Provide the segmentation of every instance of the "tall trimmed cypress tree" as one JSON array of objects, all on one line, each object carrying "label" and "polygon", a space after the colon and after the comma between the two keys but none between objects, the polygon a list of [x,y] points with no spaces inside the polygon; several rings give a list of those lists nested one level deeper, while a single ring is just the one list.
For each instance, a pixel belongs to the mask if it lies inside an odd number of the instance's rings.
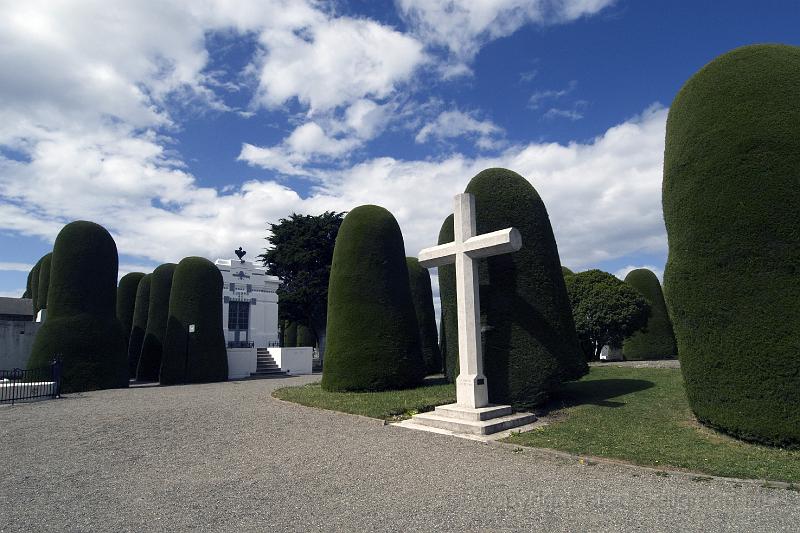
[{"label": "tall trimmed cypress tree", "polygon": [[57,236],[54,246],[48,295],[48,317],[36,335],[29,364],[34,367],[47,365],[53,357],[58,356],[63,360],[62,391],[69,392],[124,387],[129,383],[123,330],[115,314],[118,255],[113,238],[102,226],[86,221],[77,221],[66,225]]},{"label": "tall trimmed cypress tree", "polygon": [[37,295],[36,306],[34,309],[34,316],[37,316],[39,311],[47,308],[47,302],[49,290],[51,272],[52,252],[43,256],[40,261],[39,276],[37,287]]},{"label": "tall trimmed cypress tree", "polygon": [[134,310],[128,346],[128,352],[129,372],[131,377],[135,377],[142,349],[148,319],[150,290],[152,274],[147,274],[142,277],[137,286]]},{"label": "tall trimmed cypress tree", "polygon": [[468,185],[465,191],[474,195],[477,215],[477,232],[481,234],[512,227],[518,228],[522,237],[522,248],[518,252],[491,257],[480,261],[481,316],[484,329],[484,368],[489,388],[489,398],[492,403],[532,406],[542,403],[563,380],[577,379],[588,370],[580,350],[555,239],[544,203],[530,183],[517,173],[503,168],[491,168],[478,173]]},{"label": "tall trimmed cypress tree", "polygon": [[563,266],[561,267],[562,271],[562,272],[565,277],[570,275],[574,275],[574,272],[570,269],[567,267]]},{"label": "tall trimmed cypress tree", "polygon": [[297,324],[296,346],[299,347],[312,347],[312,348],[316,346],[316,338],[313,332],[307,325]]},{"label": "tall trimmed cypress tree", "polygon": [[[441,353],[444,361],[445,375],[449,382],[454,382],[459,373],[458,334],[455,269],[455,265],[449,264],[438,267],[441,313],[441,321],[440,325],[443,338]],[[445,218],[439,233],[438,244],[446,244],[454,241],[454,214]]]},{"label": "tall trimmed cypress tree", "polygon": [[[209,260],[199,257],[187,257],[180,261],[174,271],[169,300],[169,313],[159,378],[161,385],[181,383],[198,383],[224,381],[228,378],[227,352],[222,325],[222,300],[223,278],[218,268]],[[187,327],[195,324],[195,333],[189,333]]]},{"label": "tall trimmed cypress tree", "polygon": [[623,344],[623,357],[627,360],[668,359],[677,357],[677,347],[672,325],[667,311],[661,286],[657,277],[651,270],[642,268],[633,270],[625,277],[625,282],[640,292],[650,306],[651,311],[645,328],[636,332],[625,340]]},{"label": "tall trimmed cypress tree", "polygon": [[139,272],[133,272],[127,274],[121,278],[117,290],[117,294],[116,315],[123,327],[126,341],[126,352],[127,354],[132,326],[137,289],[140,281],[146,274]]},{"label": "tall trimmed cypress tree", "polygon": [[26,284],[26,288],[22,296],[22,298],[31,299],[32,297],[31,291],[32,275],[32,271],[29,271],[27,278]]},{"label": "tall trimmed cypress tree", "polygon": [[399,226],[391,213],[382,207],[366,205],[355,208],[347,214],[340,228],[336,241],[331,270],[328,297],[328,338],[322,382],[323,389],[332,391],[351,390],[382,390],[412,387],[420,383],[424,374],[418,329],[409,285],[403,239]]},{"label": "tall trimmed cypress tree", "polygon": [[667,124],[664,168],[663,203],[669,251],[664,280],[664,292],[673,322],[689,404],[700,421],[742,438],[778,445],[800,446],[800,194],[800,47],[777,45],[754,45],[736,49],[711,61],[685,83],[670,108]]},{"label": "tall trimmed cypress tree", "polygon": [[36,320],[36,316],[38,312],[38,292],[39,277],[41,265],[43,258],[40,258],[37,262],[32,269],[30,273],[31,279],[31,296],[33,309],[34,321]]},{"label": "tall trimmed cypress tree", "polygon": [[418,259],[413,257],[407,257],[406,259],[409,276],[409,283],[420,335],[422,355],[427,374],[434,374],[442,371],[441,355],[437,340],[437,333],[430,275],[427,269],[420,266]]},{"label": "tall trimmed cypress tree", "polygon": [[164,338],[168,320],[170,295],[174,271],[178,265],[171,263],[165,263],[156,268],[152,274],[150,288],[147,325],[137,368],[136,379],[140,381],[158,381],[160,372]]},{"label": "tall trimmed cypress tree", "polygon": [[296,347],[297,345],[298,324],[296,322],[288,321],[288,324],[285,330],[284,337],[284,342],[283,347]]}]

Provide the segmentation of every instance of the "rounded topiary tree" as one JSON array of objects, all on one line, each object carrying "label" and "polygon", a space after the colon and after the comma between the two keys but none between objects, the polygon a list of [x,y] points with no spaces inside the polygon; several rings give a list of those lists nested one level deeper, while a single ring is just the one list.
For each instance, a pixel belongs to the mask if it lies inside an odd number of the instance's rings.
[{"label": "rounded topiary tree", "polygon": [[136,379],[140,381],[158,381],[160,372],[164,338],[168,320],[170,295],[174,272],[177,266],[174,262],[161,265],[154,270],[150,282],[150,288],[147,323],[136,373]]},{"label": "rounded topiary tree", "polygon": [[786,446],[800,446],[800,210],[800,92],[800,48],[780,45],[757,45],[736,49],[713,60],[688,80],[674,100],[668,115],[664,165],[663,202],[669,249],[664,281],[665,298],[672,318],[689,403],[700,421],[742,438]]},{"label": "rounded topiary tree", "polygon": [[574,275],[574,272],[570,269],[567,267],[563,266],[561,267],[562,271],[562,274],[565,276]]},{"label": "rounded topiary tree", "polygon": [[297,346],[298,328],[298,323],[289,320],[284,332],[284,340],[283,347],[289,347],[289,348]]},{"label": "rounded topiary tree", "polygon": [[40,258],[37,262],[32,269],[30,273],[31,279],[31,289],[30,293],[32,301],[34,320],[35,322],[38,309],[37,305],[38,303],[38,286],[40,274],[40,269],[43,258]]},{"label": "rounded topiary tree", "polygon": [[[199,257],[187,257],[180,261],[174,271],[169,301],[169,314],[164,343],[159,380],[162,385],[181,383],[196,383],[225,381],[228,377],[228,366],[226,345],[222,325],[222,299],[223,277],[217,266],[209,260]],[[191,324],[195,324],[195,331],[191,333],[187,329]]]},{"label": "rounded topiary tree", "polygon": [[29,271],[26,282],[26,288],[22,296],[22,298],[31,299],[32,297],[31,291],[32,275],[32,271]]},{"label": "rounded topiary tree", "polygon": [[628,360],[667,359],[677,357],[677,347],[672,325],[667,311],[661,286],[657,277],[651,270],[642,268],[633,270],[625,277],[625,282],[632,287],[639,291],[650,306],[650,315],[645,327],[624,340],[623,347],[623,357]]},{"label": "rounded topiary tree", "polygon": [[[439,288],[441,309],[440,324],[442,339],[440,348],[445,369],[445,376],[449,382],[454,382],[459,372],[458,345],[458,334],[455,267],[452,263],[438,267]],[[438,244],[446,244],[454,241],[454,217],[451,213],[444,221],[441,227],[438,239]]]},{"label": "rounded topiary tree", "polygon": [[127,274],[121,278],[117,290],[116,316],[122,325],[126,340],[126,353],[128,353],[128,346],[132,325],[138,285],[145,274],[140,272],[133,272]]},{"label": "rounded topiary tree", "polygon": [[305,325],[299,324],[296,327],[296,346],[299,347],[312,347],[312,348],[316,346],[316,337],[310,327]]},{"label": "rounded topiary tree", "polygon": [[557,248],[545,206],[535,189],[525,178],[508,169],[492,168],[478,173],[467,186],[466,192],[474,195],[477,218],[477,232],[481,234],[512,227],[517,228],[522,236],[522,248],[517,252],[488,258],[480,261],[481,311],[484,334],[484,368],[488,383],[490,402],[526,406],[539,405],[561,381],[579,378],[588,370],[580,349]]},{"label": "rounded topiary tree", "polygon": [[70,392],[121,387],[128,385],[128,373],[123,330],[115,314],[118,255],[113,238],[102,226],[86,221],[77,221],[66,225],[57,236],[54,246],[48,295],[48,317],[36,335],[29,363],[31,367],[45,366],[57,355],[63,360],[63,374],[62,391]]},{"label": "rounded topiary tree", "polygon": [[52,252],[42,257],[40,261],[39,276],[37,286],[37,295],[36,306],[34,309],[34,316],[38,315],[39,311],[47,308],[47,303],[51,272]]},{"label": "rounded topiary tree", "polygon": [[131,377],[135,377],[142,349],[143,342],[147,325],[149,308],[150,289],[152,274],[146,274],[140,280],[137,286],[134,308],[128,346],[128,352],[129,372]]},{"label": "rounded topiary tree", "polygon": [[328,334],[322,386],[326,390],[380,390],[410,387],[419,384],[424,374],[417,323],[409,286],[402,233],[394,217],[384,208],[372,205],[356,207],[346,215],[337,236],[331,269],[328,298]]},{"label": "rounded topiary tree", "polygon": [[427,269],[420,266],[418,259],[413,257],[407,257],[406,259],[409,276],[409,283],[419,331],[422,355],[425,366],[426,373],[433,374],[441,372],[442,368],[441,354],[439,350],[430,275]]}]

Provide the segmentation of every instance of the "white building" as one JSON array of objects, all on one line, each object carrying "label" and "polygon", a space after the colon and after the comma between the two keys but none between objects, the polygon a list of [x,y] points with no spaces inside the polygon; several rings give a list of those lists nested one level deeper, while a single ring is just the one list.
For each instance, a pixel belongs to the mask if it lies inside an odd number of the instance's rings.
[{"label": "white building", "polygon": [[215,263],[223,275],[223,328],[228,348],[264,348],[277,345],[279,340],[278,321],[278,296],[276,292],[280,283],[278,278],[267,274],[265,269],[256,265],[252,262],[236,259],[217,259]]},{"label": "white building", "polygon": [[278,297],[279,278],[267,274],[265,269],[241,258],[246,254],[240,248],[236,252],[240,259],[216,259],[215,264],[223,275],[223,329],[227,347],[229,379],[237,379],[250,376],[284,372],[288,374],[312,374],[312,348],[279,348]]}]

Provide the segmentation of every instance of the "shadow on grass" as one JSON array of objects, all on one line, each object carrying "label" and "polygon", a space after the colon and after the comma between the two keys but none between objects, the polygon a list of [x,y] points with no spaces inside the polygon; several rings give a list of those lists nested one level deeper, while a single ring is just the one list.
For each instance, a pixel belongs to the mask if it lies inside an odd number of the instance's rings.
[{"label": "shadow on grass", "polygon": [[565,383],[559,390],[554,393],[552,399],[539,410],[543,415],[560,409],[582,405],[593,405],[611,408],[616,408],[624,406],[626,402],[614,401],[610,399],[651,388],[656,384],[650,381],[639,379],[598,379]]}]

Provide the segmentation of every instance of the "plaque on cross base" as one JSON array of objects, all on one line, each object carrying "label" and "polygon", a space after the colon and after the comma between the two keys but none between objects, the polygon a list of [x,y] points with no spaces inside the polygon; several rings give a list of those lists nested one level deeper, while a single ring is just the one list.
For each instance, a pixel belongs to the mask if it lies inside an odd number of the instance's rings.
[{"label": "plaque on cross base", "polygon": [[455,263],[459,359],[460,373],[456,379],[456,403],[437,407],[434,412],[417,414],[410,420],[413,424],[461,433],[485,435],[532,423],[536,420],[535,415],[528,413],[513,413],[510,405],[490,405],[488,401],[488,389],[490,385],[483,373],[483,360],[480,338],[480,311],[478,265],[479,259],[518,251],[522,245],[521,235],[516,228],[508,228],[477,236],[474,197],[466,193],[455,196],[454,223],[454,242],[427,248],[419,252],[419,263],[426,268],[431,268]]}]

